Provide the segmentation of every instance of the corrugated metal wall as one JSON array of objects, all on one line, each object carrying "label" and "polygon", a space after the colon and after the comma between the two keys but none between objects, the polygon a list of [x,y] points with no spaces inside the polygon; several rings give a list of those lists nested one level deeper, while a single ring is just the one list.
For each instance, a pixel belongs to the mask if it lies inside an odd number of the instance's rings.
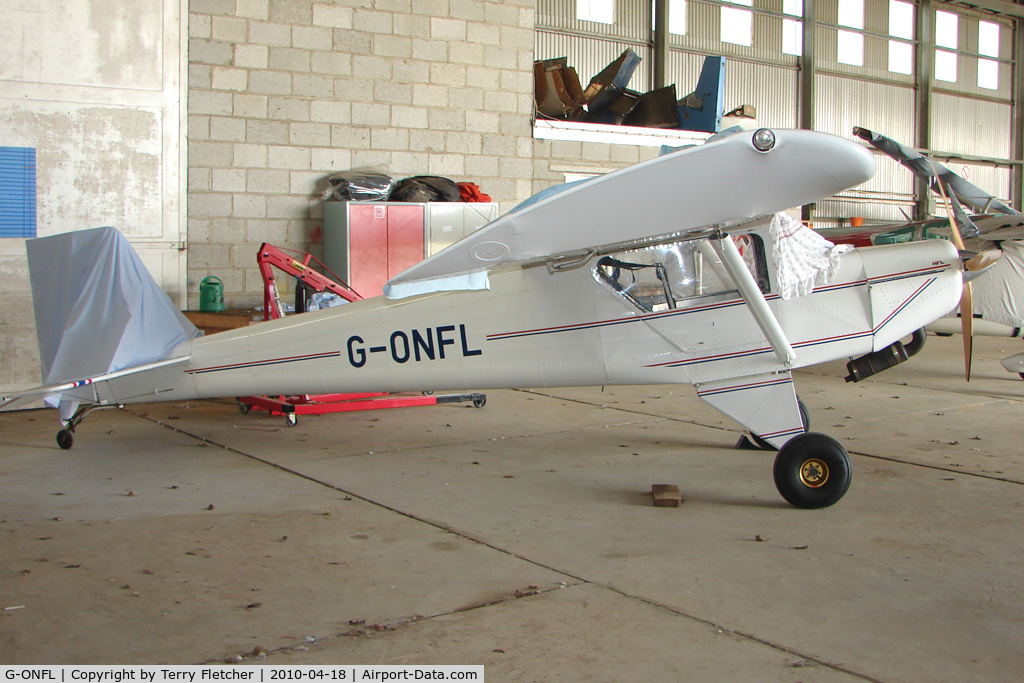
[{"label": "corrugated metal wall", "polygon": [[[912,88],[900,87],[835,75],[819,74],[816,87],[816,129],[850,139],[854,127],[858,126],[882,133],[899,141],[914,141],[914,92]],[[858,196],[862,204],[855,209],[843,204],[820,203],[818,209],[823,218],[853,216],[860,216],[873,220],[898,220],[901,216],[899,207],[912,214],[914,207],[914,177],[893,160],[882,155],[876,155],[877,173],[872,179],[843,196]]]},{"label": "corrugated metal wall", "polygon": [[[726,68],[724,108],[727,112],[741,105],[748,104],[755,106],[759,125],[771,127],[794,128],[799,125],[797,109],[798,70],[771,64],[763,64],[727,57]],[[704,55],[695,53],[672,50],[668,72],[671,81],[676,83],[678,94],[680,98],[690,93],[695,86],[704,60]]]},{"label": "corrugated metal wall", "polygon": [[[686,35],[669,35],[670,59],[666,72],[681,98],[694,88],[705,55],[727,56],[725,110],[744,104],[756,106],[759,125],[778,127],[799,126],[799,58],[782,53],[783,0],[754,0],[751,47],[721,41],[722,7],[745,8],[715,0],[688,0]],[[824,0],[816,3],[815,129],[850,138],[853,126],[870,128],[911,146],[917,140],[915,76],[889,71],[889,0],[865,0],[863,35],[864,63],[860,66],[839,63],[837,53],[838,24],[840,0]],[[1013,26],[1010,22],[952,5],[933,3],[934,10],[955,12],[959,18],[957,82],[934,81],[930,133],[932,149],[947,153],[1004,159],[1012,157]],[[644,58],[629,87],[642,91],[652,88],[652,0],[616,0],[615,25],[575,20],[576,0],[537,0],[537,58],[567,56],[585,83],[629,46]],[[873,180],[833,201],[819,203],[816,213],[818,225],[839,224],[853,214],[872,220],[899,220],[914,209],[915,183],[910,173],[886,157],[878,156],[878,172]],[[999,87],[995,90],[978,87],[979,21],[1000,24]],[[1011,169],[982,162],[953,161],[949,164],[958,171],[965,169],[973,182],[1006,199],[1011,195]]]},{"label": "corrugated metal wall", "polygon": [[[932,110],[932,147],[937,150],[977,157],[1009,159],[1013,156],[1012,150],[1013,113],[1011,104],[983,100],[944,93],[937,93],[933,95]],[[954,171],[961,172],[965,167],[970,175],[971,182],[1005,200],[1010,198],[1012,181],[1010,168],[951,160],[948,164]]]},{"label": "corrugated metal wall", "polygon": [[586,37],[573,34],[562,34],[546,31],[538,31],[536,39],[535,58],[539,60],[566,57],[568,65],[575,68],[584,89],[592,78],[627,49],[631,49],[639,55],[642,60],[629,83],[631,89],[643,92],[651,89],[651,79],[648,66],[652,62],[651,49],[648,45],[630,42],[612,37]]},{"label": "corrugated metal wall", "polygon": [[[702,0],[688,0],[688,31],[686,36],[672,35],[669,43],[672,48],[684,49],[709,54],[721,54],[730,58],[781,65],[796,68],[798,63],[797,56],[782,53],[783,20],[782,11],[783,5],[782,0],[755,0],[752,19],[752,45],[746,46],[721,41],[722,2]],[[726,4],[731,9],[743,10],[748,8],[737,5]]]},{"label": "corrugated metal wall", "polygon": [[932,144],[933,148],[955,153],[1006,159],[1011,157],[1012,107],[1009,103],[994,102],[943,93],[934,93],[932,104]]},{"label": "corrugated metal wall", "polygon": [[576,0],[536,0],[536,25],[537,29],[576,33],[583,35],[621,38],[642,42],[648,41],[650,36],[651,14],[650,3],[642,0],[619,0],[615,1],[615,24],[608,24],[592,21],[583,21],[576,19]]}]

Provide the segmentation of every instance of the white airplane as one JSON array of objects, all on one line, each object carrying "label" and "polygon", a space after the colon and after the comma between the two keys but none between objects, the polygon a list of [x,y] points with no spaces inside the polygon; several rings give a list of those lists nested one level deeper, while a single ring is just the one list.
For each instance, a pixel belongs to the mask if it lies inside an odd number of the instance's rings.
[{"label": "white airplane", "polygon": [[148,339],[151,356],[86,377],[49,377],[50,385],[1,397],[0,407],[56,394],[62,403],[61,447],[71,448],[73,430],[91,409],[135,403],[232,396],[357,392],[676,383],[694,385],[701,398],[777,449],[773,478],[782,496],[796,507],[821,508],[837,503],[851,484],[849,455],[837,440],[806,430],[792,376],[793,369],[852,356],[849,379],[861,379],[907,358],[899,339],[955,308],[962,290],[961,263],[953,246],[941,240],[828,254],[834,274],[828,283],[806,287],[803,295],[783,299],[779,288],[794,257],[770,242],[768,226],[777,212],[828,197],[870,178],[875,171],[871,153],[855,142],[811,131],[762,129],[730,136],[535,197],[454,245],[391,279],[384,296],[193,339]]}]

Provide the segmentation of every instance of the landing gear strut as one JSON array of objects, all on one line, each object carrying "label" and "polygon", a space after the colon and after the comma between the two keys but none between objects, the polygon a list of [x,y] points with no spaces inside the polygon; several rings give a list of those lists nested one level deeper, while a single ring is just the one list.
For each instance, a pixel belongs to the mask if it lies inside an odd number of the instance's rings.
[{"label": "landing gear strut", "polygon": [[[758,435],[751,432],[748,439],[747,435],[741,436],[736,445],[737,448],[746,449],[755,449],[774,451],[778,449]],[[800,417],[802,426],[805,433],[810,429],[810,419],[808,411],[804,403],[798,397],[797,399]]]},{"label": "landing gear strut", "polygon": [[56,436],[56,440],[60,448],[64,450],[68,450],[72,448],[74,441],[73,435],[76,428],[84,419],[88,413],[99,406],[88,404],[84,404],[79,406],[71,418],[65,422],[65,428],[59,431]]},{"label": "landing gear strut", "polygon": [[65,428],[60,430],[56,436],[57,443],[61,449],[66,450],[71,449],[74,443],[74,433],[77,427],[92,410],[106,408],[123,408],[122,404],[112,405],[81,404],[76,410],[70,419],[64,422]]}]

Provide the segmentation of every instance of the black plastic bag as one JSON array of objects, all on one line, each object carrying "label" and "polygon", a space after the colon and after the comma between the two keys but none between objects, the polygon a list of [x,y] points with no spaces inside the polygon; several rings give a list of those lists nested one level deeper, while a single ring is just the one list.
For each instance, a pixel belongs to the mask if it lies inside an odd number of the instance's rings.
[{"label": "black plastic bag", "polygon": [[455,182],[447,178],[432,176],[416,176],[397,181],[391,193],[390,201],[407,202],[460,202],[460,195],[459,190]]},{"label": "black plastic bag", "polygon": [[328,177],[330,187],[326,197],[344,201],[350,200],[357,201],[387,201],[394,186],[393,178],[379,171],[358,169],[334,173]]}]

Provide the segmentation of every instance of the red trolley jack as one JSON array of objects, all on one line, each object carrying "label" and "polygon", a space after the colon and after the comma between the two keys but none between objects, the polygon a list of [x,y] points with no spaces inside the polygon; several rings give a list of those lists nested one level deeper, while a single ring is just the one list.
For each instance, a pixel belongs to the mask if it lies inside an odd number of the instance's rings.
[{"label": "red trolley jack", "polygon": [[[285,417],[287,426],[296,426],[298,415],[305,415],[467,402],[480,409],[486,404],[486,395],[481,393],[459,394],[435,396],[430,392],[418,394],[369,393],[280,396],[249,396],[237,398],[241,412],[245,415],[252,409],[266,410],[272,415]],[[265,242],[256,254],[264,285],[264,321],[283,317],[284,311],[272,268],[276,267],[299,281],[296,296],[296,313],[304,312],[310,292],[331,292],[351,303],[363,298],[329,270],[324,264],[308,253],[297,252],[292,256],[285,250]],[[313,261],[332,278],[311,267]]]}]

